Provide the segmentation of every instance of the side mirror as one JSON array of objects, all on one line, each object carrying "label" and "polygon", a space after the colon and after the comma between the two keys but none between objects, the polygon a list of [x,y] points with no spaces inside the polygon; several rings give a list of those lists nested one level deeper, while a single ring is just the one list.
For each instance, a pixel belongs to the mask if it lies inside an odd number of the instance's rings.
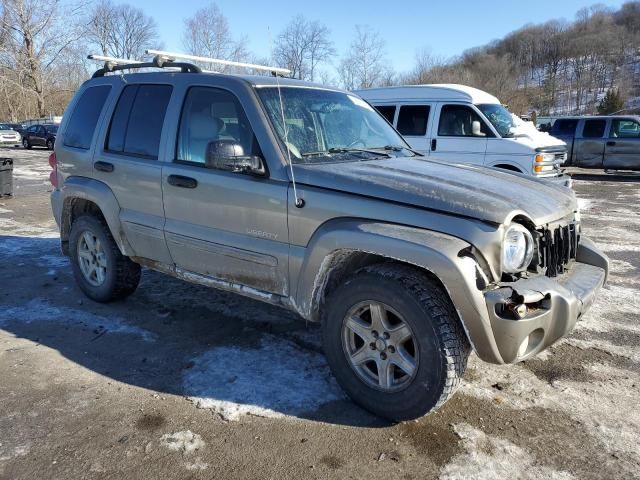
[{"label": "side mirror", "polygon": [[480,121],[475,120],[477,121],[472,121],[472,126],[471,124],[472,130],[472,135],[474,136],[483,137],[487,135],[481,131],[481,125]]},{"label": "side mirror", "polygon": [[207,143],[205,162],[205,166],[209,168],[237,172],[248,173],[263,176],[266,172],[263,161],[259,156],[251,155],[245,155],[243,147],[232,140],[220,140]]}]

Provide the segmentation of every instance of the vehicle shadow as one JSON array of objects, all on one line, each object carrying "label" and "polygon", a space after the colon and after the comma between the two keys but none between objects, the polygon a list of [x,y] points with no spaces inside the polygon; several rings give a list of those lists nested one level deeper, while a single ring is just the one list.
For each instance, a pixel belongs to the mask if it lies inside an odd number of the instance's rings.
[{"label": "vehicle shadow", "polygon": [[569,174],[574,180],[583,181],[619,182],[631,183],[640,181],[640,172],[617,172],[605,173],[603,170],[591,173],[583,172],[570,172]]},{"label": "vehicle shadow", "polygon": [[235,295],[185,283],[145,269],[139,289],[127,300],[108,304],[98,304],[87,299],[75,285],[68,259],[60,255],[58,239],[53,238],[0,236],[0,284],[12,287],[0,290],[0,329],[57,351],[72,362],[113,380],[159,393],[185,396],[197,407],[210,409],[224,418],[233,419],[244,414],[271,416],[286,415],[304,419],[351,426],[384,427],[390,424],[371,415],[348,400],[331,375],[320,346],[319,328],[306,323],[293,313]]}]

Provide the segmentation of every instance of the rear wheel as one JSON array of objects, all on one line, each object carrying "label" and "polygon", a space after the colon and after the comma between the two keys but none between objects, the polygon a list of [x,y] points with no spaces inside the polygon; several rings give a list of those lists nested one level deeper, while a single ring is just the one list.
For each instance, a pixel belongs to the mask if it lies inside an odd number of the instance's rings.
[{"label": "rear wheel", "polygon": [[140,279],[140,266],[121,254],[105,222],[97,217],[89,216],[82,216],[73,221],[69,241],[69,246],[71,261],[76,281],[83,292],[90,298],[99,302],[106,302],[127,297],[135,291]]},{"label": "rear wheel", "polygon": [[417,418],[439,407],[453,394],[460,383],[465,369],[470,347],[449,297],[435,281],[412,268],[393,264],[383,264],[364,268],[331,293],[326,302],[327,310],[323,325],[323,343],[329,364],[340,385],[354,401],[375,414],[394,420],[405,420]]}]

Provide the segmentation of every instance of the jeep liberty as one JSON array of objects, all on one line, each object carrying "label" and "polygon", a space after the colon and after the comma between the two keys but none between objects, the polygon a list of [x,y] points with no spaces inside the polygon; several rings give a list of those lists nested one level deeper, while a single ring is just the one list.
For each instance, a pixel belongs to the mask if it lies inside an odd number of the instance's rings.
[{"label": "jeep liberty", "polygon": [[[153,63],[126,65],[107,62],[74,96],[61,123],[51,160],[52,209],[60,230],[62,251],[69,256],[78,287],[92,300],[106,302],[127,297],[137,289],[142,265],[187,281],[230,291],[292,310],[305,319],[321,323],[324,350],[333,374],[349,396],[368,411],[395,420],[414,419],[444,404],[460,384],[471,349],[484,361],[503,365],[528,359],[571,332],[577,320],[590,306],[608,274],[608,260],[582,232],[576,199],[572,190],[495,169],[433,161],[416,154],[386,120],[365,101],[346,91],[278,77],[205,73],[193,64],[156,56]],[[139,67],[161,67],[152,72],[125,73]]]}]

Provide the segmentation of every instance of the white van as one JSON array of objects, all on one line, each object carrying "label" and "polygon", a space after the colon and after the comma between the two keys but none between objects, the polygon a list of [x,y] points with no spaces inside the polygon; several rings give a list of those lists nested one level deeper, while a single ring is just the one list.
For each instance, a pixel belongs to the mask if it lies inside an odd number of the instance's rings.
[{"label": "white van", "polygon": [[560,167],[566,160],[566,143],[538,130],[531,122],[525,122],[509,112],[496,97],[478,89],[457,84],[435,84],[364,89],[355,92],[374,106],[405,138],[414,149],[438,159],[502,168],[549,180],[570,186],[570,179],[562,174]]}]

